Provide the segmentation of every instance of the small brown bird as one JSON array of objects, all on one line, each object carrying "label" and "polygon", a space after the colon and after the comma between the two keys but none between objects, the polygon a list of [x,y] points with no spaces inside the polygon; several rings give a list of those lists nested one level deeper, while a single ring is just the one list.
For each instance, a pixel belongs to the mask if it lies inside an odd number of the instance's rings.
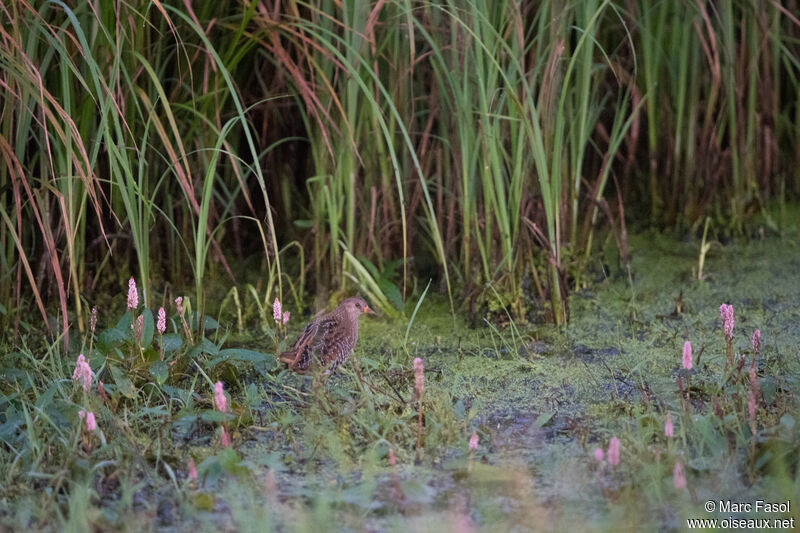
[{"label": "small brown bird", "polygon": [[345,300],[334,310],[310,322],[289,350],[280,354],[280,360],[288,364],[290,369],[300,373],[308,373],[313,364],[325,369],[324,373],[329,374],[348,359],[358,337],[358,319],[362,313],[376,314],[361,297],[353,297]]}]

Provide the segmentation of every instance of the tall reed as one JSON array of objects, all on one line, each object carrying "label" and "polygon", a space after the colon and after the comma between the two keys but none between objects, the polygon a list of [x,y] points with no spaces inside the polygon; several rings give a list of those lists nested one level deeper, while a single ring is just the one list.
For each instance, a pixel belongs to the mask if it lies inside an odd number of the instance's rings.
[{"label": "tall reed", "polygon": [[[519,319],[532,307],[531,296],[557,324],[568,319],[568,293],[584,283],[599,231],[613,233],[625,257],[625,217],[693,231],[709,216],[727,233],[743,232],[749,216],[762,214],[769,225],[769,200],[800,194],[800,65],[798,16],[779,3],[739,2],[540,2],[316,1],[128,2],[33,3],[16,0],[0,6],[0,181],[0,321],[16,330],[30,305],[49,323],[48,314],[57,308],[62,332],[74,323],[84,330],[84,299],[98,290],[119,290],[129,273],[138,279],[149,305],[153,286],[194,285],[196,303],[202,311],[208,277],[225,273],[234,284],[242,269],[231,265],[253,254],[263,255],[258,287],[274,279],[279,297],[288,272],[304,281],[308,264],[318,296],[363,289],[391,315],[399,312],[418,275],[437,275],[453,306],[496,300]],[[298,247],[301,260],[280,252]]]}]

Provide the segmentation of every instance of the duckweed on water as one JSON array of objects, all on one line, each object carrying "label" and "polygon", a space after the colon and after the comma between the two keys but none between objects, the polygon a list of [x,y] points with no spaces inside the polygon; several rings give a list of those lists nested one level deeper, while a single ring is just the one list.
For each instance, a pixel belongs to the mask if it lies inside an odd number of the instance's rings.
[{"label": "duckweed on water", "polygon": [[[454,324],[445,302],[428,295],[405,340],[407,323],[364,319],[355,357],[322,388],[315,379],[282,371],[273,363],[274,341],[250,340],[247,348],[233,347],[223,331],[208,329],[208,338],[190,347],[179,319],[173,315],[162,362],[148,312],[143,313],[143,338],[132,344],[117,336],[130,329],[131,315],[100,335],[88,359],[107,396],[86,395],[70,380],[76,356],[59,353],[59,343],[41,348],[28,338],[6,355],[0,403],[0,524],[10,529],[141,529],[141,524],[168,530],[329,530],[333,524],[344,530],[439,530],[444,523],[455,529],[682,529],[690,518],[727,518],[724,512],[703,510],[705,501],[792,501],[788,513],[737,512],[736,517],[798,518],[800,442],[798,399],[800,368],[800,243],[791,235],[714,248],[705,265],[706,279],[696,281],[697,245],[644,234],[632,240],[634,252],[630,275],[598,268],[597,280],[571,298],[571,321],[564,330],[538,324],[472,328],[459,318]],[[411,361],[418,356],[425,362],[424,431],[420,458],[416,459],[417,415]],[[735,308],[734,367],[728,365],[718,306],[727,302]],[[613,436],[620,440],[620,465],[594,459],[595,448],[606,450]],[[92,406],[103,438],[82,429],[76,411]],[[224,382],[230,413],[214,410],[213,383]],[[758,381],[755,420],[749,418],[750,366]],[[684,341],[691,341],[695,365],[691,372],[680,369]],[[759,354],[750,345],[755,328],[763,332]],[[219,435],[222,427],[230,429],[232,447],[224,447]],[[479,440],[471,463],[468,443],[474,430]],[[675,471],[684,470],[687,488],[676,488]],[[672,438],[663,432],[668,412],[674,424]],[[190,458],[198,466],[198,479],[188,479]]]}]

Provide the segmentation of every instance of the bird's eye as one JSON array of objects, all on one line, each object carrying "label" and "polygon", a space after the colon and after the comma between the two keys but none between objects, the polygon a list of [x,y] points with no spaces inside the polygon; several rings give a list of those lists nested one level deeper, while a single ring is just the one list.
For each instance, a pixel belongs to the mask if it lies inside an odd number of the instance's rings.
[{"label": "bird's eye", "polygon": [[356,307],[360,309],[361,308],[361,304],[357,302],[356,305]]}]

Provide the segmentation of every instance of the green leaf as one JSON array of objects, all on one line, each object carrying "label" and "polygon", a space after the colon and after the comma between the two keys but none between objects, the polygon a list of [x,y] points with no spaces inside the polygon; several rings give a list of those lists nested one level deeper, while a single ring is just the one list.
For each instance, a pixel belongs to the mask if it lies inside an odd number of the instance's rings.
[{"label": "green leaf", "polygon": [[466,410],[463,402],[460,398],[456,403],[454,407],[454,414],[459,418],[463,418],[465,414]]},{"label": "green leaf", "polygon": [[157,361],[149,366],[149,370],[151,375],[155,378],[156,382],[159,386],[163,386],[169,377],[168,366],[165,361]]},{"label": "green leaf", "polygon": [[[208,331],[213,331],[219,329],[219,323],[214,319],[208,316],[202,316],[202,324],[203,330]],[[190,324],[192,329],[195,330],[197,329],[198,317],[197,313],[193,312]]]},{"label": "green leaf", "polygon": [[101,353],[108,354],[112,349],[120,346],[129,338],[128,334],[116,328],[110,328],[101,332],[98,337],[97,348]]},{"label": "green leaf", "polygon": [[553,410],[549,412],[545,412],[540,414],[536,419],[533,424],[534,427],[543,427],[547,423],[548,423],[555,413]]},{"label": "green leaf", "polygon": [[116,383],[118,390],[121,394],[131,399],[137,399],[137,390],[133,383],[124,373],[120,368],[114,365],[109,365],[110,370],[115,383]]},{"label": "green leaf", "polygon": [[143,319],[143,327],[141,339],[141,346],[147,347],[151,345],[153,340],[155,330],[155,326],[154,322],[153,315],[150,309],[144,309],[142,313]]},{"label": "green leaf", "polygon": [[167,417],[171,414],[167,406],[163,405],[159,405],[154,407],[143,407],[138,410],[138,414],[143,415],[148,415],[160,417]]},{"label": "green leaf", "polygon": [[220,464],[225,472],[237,476],[241,476],[246,475],[249,471],[248,467],[242,463],[242,457],[232,448],[225,448],[217,456]]},{"label": "green leaf", "polygon": [[293,222],[295,226],[301,228],[305,229],[313,227],[314,224],[312,220],[306,219],[298,219]]},{"label": "green leaf", "polygon": [[53,382],[42,395],[37,398],[36,402],[36,406],[40,408],[45,408],[52,404],[55,394],[60,386],[59,382]]},{"label": "green leaf", "polygon": [[132,316],[132,312],[133,311],[129,310],[121,316],[115,328],[120,331],[125,333],[127,339],[131,332]]},{"label": "green leaf", "polygon": [[209,362],[209,368],[213,368],[222,363],[230,361],[237,361],[251,363],[257,372],[263,374],[275,367],[275,359],[272,354],[241,348],[229,348],[218,351],[218,356]]},{"label": "green leaf", "polygon": [[171,398],[183,400],[185,404],[192,395],[192,392],[186,389],[181,388],[168,385],[164,385],[161,390]]},{"label": "green leaf", "polygon": [[170,353],[178,349],[182,346],[183,342],[179,334],[173,333],[162,335],[161,340],[161,345],[165,353]]},{"label": "green leaf", "polygon": [[246,389],[245,394],[245,400],[247,405],[252,406],[256,406],[260,401],[260,397],[258,393],[258,387],[254,383],[250,383]]},{"label": "green leaf", "polygon": [[144,360],[151,363],[160,360],[160,353],[152,347],[149,347],[142,351]]},{"label": "green leaf", "polygon": [[255,363],[273,359],[272,354],[265,353],[242,348],[228,348],[219,351],[219,356],[226,357],[234,360],[251,362]]},{"label": "green leaf", "polygon": [[210,410],[210,409],[202,412],[200,415],[201,420],[207,423],[219,423],[233,420],[237,417],[230,413],[225,413],[215,410]]},{"label": "green leaf", "polygon": [[214,344],[209,340],[207,338],[203,338],[197,345],[193,347],[190,353],[193,357],[203,354],[216,355],[219,353],[219,347]]},{"label": "green leaf", "polygon": [[398,309],[402,309],[403,307],[402,295],[400,289],[393,283],[386,279],[382,278],[377,280],[378,286],[393,306]]}]

